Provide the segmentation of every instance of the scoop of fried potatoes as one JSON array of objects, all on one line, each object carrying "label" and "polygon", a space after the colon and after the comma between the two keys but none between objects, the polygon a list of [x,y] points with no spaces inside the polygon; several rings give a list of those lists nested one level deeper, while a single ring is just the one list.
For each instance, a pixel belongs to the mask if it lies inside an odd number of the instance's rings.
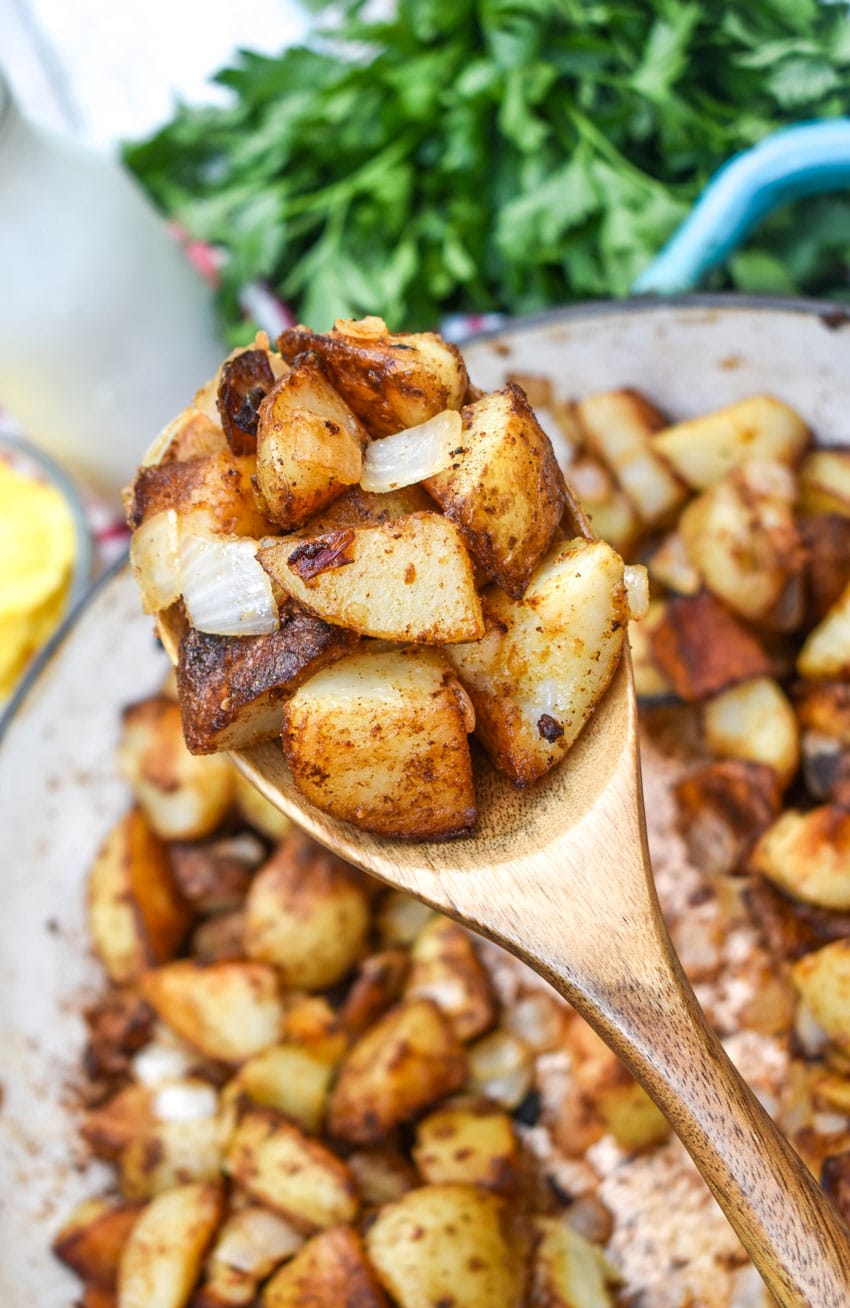
[{"label": "scoop of fried potatoes", "polygon": [[[243,748],[279,737],[296,786],[316,808],[369,831],[415,839],[444,838],[473,830],[478,811],[468,736],[475,734],[496,767],[524,786],[562,760],[601,698],[620,660],[626,627],[646,606],[638,569],[627,570],[616,550],[592,539],[546,435],[519,384],[485,395],[471,387],[459,350],[432,333],[392,334],[378,318],[339,322],[326,334],[299,327],[283,332],[274,351],[262,333],[248,350],[236,352],[154,444],[125,497],[133,538],[130,554],[146,610],[155,613],[174,653],[184,733],[193,754]],[[687,495],[682,481],[649,446],[663,419],[630,391],[610,405],[586,406],[583,419],[601,448],[620,451],[661,517]],[[612,423],[628,425],[628,439],[611,439]]]}]

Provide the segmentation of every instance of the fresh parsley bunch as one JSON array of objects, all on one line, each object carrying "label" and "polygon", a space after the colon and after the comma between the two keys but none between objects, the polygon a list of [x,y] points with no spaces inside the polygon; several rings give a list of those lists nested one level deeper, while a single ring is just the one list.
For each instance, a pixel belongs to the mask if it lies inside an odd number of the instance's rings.
[{"label": "fresh parsley bunch", "polygon": [[[389,18],[369,19],[367,0],[349,0],[335,7],[310,43],[271,58],[247,52],[215,78],[233,93],[227,107],[179,108],[173,121],[149,140],[126,148],[126,160],[159,205],[197,237],[227,250],[219,302],[235,337],[242,331],[238,289],[255,278],[268,282],[304,322],[323,328],[335,317],[378,312],[396,327],[423,328],[450,312],[499,310],[518,314],[579,298],[622,295],[682,219],[717,166],[783,124],[850,113],[850,26],[845,5],[805,0],[522,0],[398,0]],[[735,256],[718,283],[756,292],[815,293],[850,299],[850,197],[832,196],[801,202],[763,224],[750,245]]]}]

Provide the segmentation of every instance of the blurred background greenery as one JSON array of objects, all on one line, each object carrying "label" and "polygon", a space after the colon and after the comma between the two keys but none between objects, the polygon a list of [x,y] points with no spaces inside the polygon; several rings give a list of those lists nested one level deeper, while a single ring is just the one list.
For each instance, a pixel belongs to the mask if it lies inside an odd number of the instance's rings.
[{"label": "blurred background greenery", "polygon": [[[232,93],[225,107],[180,107],[170,123],[148,140],[126,146],[125,159],[160,207],[193,235],[226,251],[218,302],[232,341],[242,340],[254,329],[241,310],[239,290],[252,280],[266,283],[304,321],[323,329],[336,317],[378,312],[395,328],[423,328],[454,312],[524,313],[579,299],[623,295],[686,214],[715,169],[783,124],[850,114],[850,26],[846,5],[812,0],[728,0],[720,6],[686,0],[399,0],[376,17],[368,0],[347,0],[334,6],[317,3],[310,41],[272,58],[245,51],[215,79]],[[850,301],[850,195],[802,200],[767,219],[710,284],[754,293],[805,294]]]}]

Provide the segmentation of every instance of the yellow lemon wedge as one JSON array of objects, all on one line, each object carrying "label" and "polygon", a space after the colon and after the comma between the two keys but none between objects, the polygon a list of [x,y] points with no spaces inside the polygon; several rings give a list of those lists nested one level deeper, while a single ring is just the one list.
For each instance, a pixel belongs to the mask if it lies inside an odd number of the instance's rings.
[{"label": "yellow lemon wedge", "polygon": [[60,492],[50,485],[18,472],[7,463],[0,461],[0,697],[10,692],[28,659],[49,637],[61,618],[75,557],[75,535],[72,517]]}]

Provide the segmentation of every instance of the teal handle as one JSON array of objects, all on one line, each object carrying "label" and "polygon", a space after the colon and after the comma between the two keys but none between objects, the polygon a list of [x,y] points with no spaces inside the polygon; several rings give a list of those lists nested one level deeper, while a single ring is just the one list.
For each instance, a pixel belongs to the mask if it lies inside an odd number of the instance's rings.
[{"label": "teal handle", "polygon": [[774,133],[754,147],[732,158],[715,174],[692,211],[660,253],[639,276],[633,286],[634,293],[667,295],[683,293],[698,288],[705,274],[733,253],[756,224],[773,210],[800,197],[850,187],[850,118],[840,118],[791,126]]}]

